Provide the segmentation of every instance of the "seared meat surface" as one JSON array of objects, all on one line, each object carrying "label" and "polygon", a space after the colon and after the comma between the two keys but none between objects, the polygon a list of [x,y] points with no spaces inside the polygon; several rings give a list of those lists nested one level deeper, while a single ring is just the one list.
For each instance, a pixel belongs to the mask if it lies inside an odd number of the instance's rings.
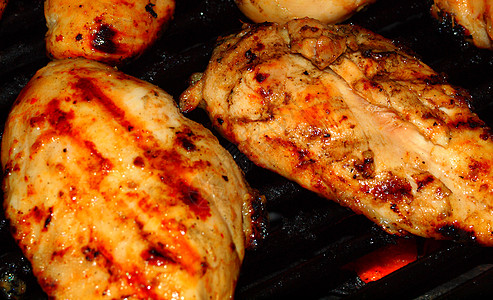
[{"label": "seared meat surface", "polygon": [[346,25],[325,25],[313,19],[292,20],[285,25],[265,24],[249,26],[238,34],[224,38],[215,50],[206,70],[180,98],[180,107],[185,113],[199,106],[206,110],[215,127],[254,162],[297,182],[302,186],[365,215],[391,234],[412,234],[440,239],[474,240],[485,245],[493,245],[493,144],[491,130],[469,108],[468,94],[447,84],[444,78],[413,56],[406,53],[385,38],[356,26]]},{"label": "seared meat surface", "polygon": [[311,17],[327,23],[335,23],[343,21],[347,19],[355,13],[377,0],[310,0],[306,1],[294,0],[235,0],[235,2],[243,13],[249,18],[255,22],[259,23],[264,22],[278,22],[283,23],[295,18]]},{"label": "seared meat surface", "polygon": [[257,227],[252,226],[253,205],[262,199],[246,183],[241,172],[227,151],[222,148],[215,137],[201,125],[184,118],[171,97],[155,86],[128,76],[100,63],[84,59],[55,61],[38,71],[19,96],[9,116],[2,142],[1,160],[4,174],[5,212],[11,223],[14,238],[33,265],[33,272],[49,297],[64,299],[224,299],[232,296],[245,250],[254,239]]},{"label": "seared meat surface", "polygon": [[470,41],[480,48],[493,49],[493,3],[489,0],[434,0],[434,3],[431,9],[432,15],[439,20],[443,22],[449,22],[456,27],[462,27],[464,36]]},{"label": "seared meat surface", "polygon": [[75,2],[62,0],[45,0],[45,14],[48,30],[46,37],[46,44],[48,55],[56,59],[83,57],[116,65],[137,57],[143,53],[158,37],[163,28],[172,18],[175,7],[175,0],[144,0],[130,1],[88,0]]}]

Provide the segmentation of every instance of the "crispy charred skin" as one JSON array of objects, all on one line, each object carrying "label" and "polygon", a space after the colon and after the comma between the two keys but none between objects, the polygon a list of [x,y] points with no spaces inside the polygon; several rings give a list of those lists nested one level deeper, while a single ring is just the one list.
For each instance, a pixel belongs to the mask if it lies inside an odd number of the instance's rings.
[{"label": "crispy charred skin", "polygon": [[83,59],[57,61],[38,71],[19,96],[9,116],[3,137],[1,158],[4,174],[5,212],[11,223],[14,237],[28,259],[42,287],[50,297],[73,299],[207,299],[224,299],[232,296],[246,247],[256,244],[265,231],[262,216],[263,197],[248,187],[241,172],[228,153],[211,133],[200,125],[184,118],[169,95],[156,87],[123,74],[101,64]]},{"label": "crispy charred skin", "polygon": [[69,1],[53,0],[46,0],[45,5],[45,14],[48,30],[46,37],[46,45],[49,56],[56,59],[82,57],[100,61],[114,65],[120,65],[141,55],[159,36],[164,27],[172,19],[175,7],[175,0],[156,0],[150,1],[146,0],[130,1],[79,1],[75,3]]},{"label": "crispy charred skin", "polygon": [[450,26],[457,32],[463,35],[465,39],[480,48],[493,49],[493,22],[493,6],[489,0],[434,0],[434,3],[431,8],[432,15],[441,22]]},{"label": "crispy charred skin", "polygon": [[444,79],[422,62],[393,45],[389,40],[361,28],[349,25],[325,25],[312,19],[293,20],[284,25],[264,24],[249,26],[240,33],[223,39],[216,48],[205,72],[180,98],[181,111],[189,111],[199,105],[206,110],[216,128],[257,164],[298,182],[305,187],[365,215],[391,233],[403,235],[408,233],[440,239],[466,239],[493,246],[493,143],[491,129],[469,109],[469,94],[447,84]]}]

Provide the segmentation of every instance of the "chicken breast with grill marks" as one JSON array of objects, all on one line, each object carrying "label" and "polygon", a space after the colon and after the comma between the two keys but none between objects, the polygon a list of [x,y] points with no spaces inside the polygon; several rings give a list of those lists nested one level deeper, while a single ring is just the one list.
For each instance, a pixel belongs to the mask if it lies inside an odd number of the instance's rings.
[{"label": "chicken breast with grill marks", "polygon": [[269,24],[251,25],[238,34],[223,38],[214,52],[206,70],[181,97],[180,106],[185,113],[199,106],[206,110],[216,128],[254,162],[297,182],[302,186],[365,215],[392,234],[412,234],[440,239],[475,240],[484,245],[493,245],[493,140],[490,128],[470,110],[468,94],[447,84],[443,78],[419,60],[398,48],[387,39],[359,27],[348,25],[325,25],[312,19],[292,20],[284,25]]},{"label": "chicken breast with grill marks", "polygon": [[465,38],[480,48],[493,49],[493,3],[489,0],[434,0],[434,4],[432,5],[431,12],[434,17],[443,22],[450,22],[455,27],[462,28]]},{"label": "chicken breast with grill marks", "polygon": [[46,46],[49,57],[57,59],[83,57],[107,63],[113,65],[120,65],[141,55],[159,36],[164,27],[172,19],[175,8],[175,0],[137,0],[133,1],[95,0],[74,1],[58,0],[46,0],[44,8],[48,31],[46,35]]},{"label": "chicken breast with grill marks", "polygon": [[263,199],[247,185],[239,168],[210,132],[199,124],[184,118],[169,95],[155,86],[128,76],[102,64],[83,59],[55,61],[37,72],[19,96],[9,116],[3,137],[1,159],[4,172],[5,212],[12,225],[14,238],[32,264],[34,273],[46,293],[55,299],[223,299],[232,297],[246,247],[254,243],[261,226],[260,219],[251,220]]}]

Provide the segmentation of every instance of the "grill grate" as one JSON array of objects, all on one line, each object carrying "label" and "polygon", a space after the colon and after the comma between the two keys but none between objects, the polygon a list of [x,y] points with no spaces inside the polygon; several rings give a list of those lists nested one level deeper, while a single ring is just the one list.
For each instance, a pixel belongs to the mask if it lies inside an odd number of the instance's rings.
[{"label": "grill grate", "polygon": [[[472,295],[484,296],[493,294],[493,249],[447,242],[431,241],[419,238],[408,238],[417,250],[418,259],[377,281],[365,283],[348,265],[370,253],[399,243],[402,239],[386,234],[367,219],[301,188],[296,184],[254,165],[232,145],[220,138],[221,143],[229,150],[245,173],[250,184],[265,194],[268,200],[267,207],[271,220],[269,235],[258,249],[247,252],[235,295],[237,299],[266,299],[292,297],[307,299],[371,299],[380,298],[431,299],[468,298]],[[493,53],[464,43],[459,35],[438,24],[429,15],[430,1],[393,0],[380,0],[366,10],[353,17],[350,21],[393,39],[410,48],[434,69],[447,75],[451,83],[468,89],[475,99],[474,107],[486,122],[493,125]],[[153,48],[135,62],[123,67],[122,71],[162,87],[176,98],[186,88],[188,76],[205,68],[217,36],[225,35],[239,29],[245,20],[236,8],[232,0],[179,0],[174,21]],[[21,89],[40,67],[48,62],[44,49],[43,37],[45,32],[42,0],[19,0],[10,2],[0,23],[0,125],[1,132],[10,107]],[[2,210],[0,228],[0,278],[11,273],[18,276],[28,284],[25,299],[47,299],[29,272],[29,265],[22,257],[10,236]],[[210,128],[210,123],[203,112],[196,111],[187,116]]]}]

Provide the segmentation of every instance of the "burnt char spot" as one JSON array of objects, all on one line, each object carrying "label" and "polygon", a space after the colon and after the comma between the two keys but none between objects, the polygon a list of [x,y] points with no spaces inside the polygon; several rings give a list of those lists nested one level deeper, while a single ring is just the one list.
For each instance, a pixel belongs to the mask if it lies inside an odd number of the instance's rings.
[{"label": "burnt char spot", "polygon": [[308,25],[304,25],[301,29],[301,31],[305,31],[309,30],[310,31],[315,32],[319,31],[319,28],[317,27],[313,27]]},{"label": "burnt char spot", "polygon": [[434,181],[434,177],[431,175],[429,175],[421,179],[416,181],[417,185],[417,191],[419,191],[427,185],[433,182]]},{"label": "burnt char spot", "polygon": [[113,40],[117,32],[109,25],[105,24],[100,24],[97,29],[95,33],[93,34],[91,43],[94,49],[107,53],[112,54],[117,52],[117,44]]},{"label": "burnt char spot", "polygon": [[141,253],[141,257],[147,262],[152,265],[157,266],[162,266],[171,263],[176,263],[175,259],[172,258],[172,254],[168,251],[164,249],[160,250],[159,250],[155,248],[145,250]]},{"label": "burnt char spot", "polygon": [[183,148],[188,151],[195,151],[196,149],[196,147],[192,140],[193,136],[193,133],[185,134],[181,132],[178,132],[176,138],[177,143]]},{"label": "burnt char spot", "polygon": [[101,253],[96,249],[94,249],[88,246],[82,248],[82,252],[84,255],[86,260],[90,262],[91,262],[98,257]]},{"label": "burnt char spot", "polygon": [[401,200],[407,197],[411,196],[411,192],[412,188],[410,184],[405,179],[394,176],[382,181],[377,184],[373,186],[367,186],[363,187],[364,191],[373,195],[377,198],[382,200],[386,202],[392,202]]},{"label": "burnt char spot", "polygon": [[220,118],[217,118],[217,121],[219,125],[222,125],[224,122],[224,120]]},{"label": "burnt char spot", "polygon": [[78,33],[80,34],[77,34],[77,36],[75,38],[76,41],[78,41],[82,40],[83,37],[82,34]]},{"label": "burnt char spot", "polygon": [[245,52],[245,58],[248,59],[248,64],[252,63],[257,57],[251,50],[252,49],[250,49]]},{"label": "burnt char spot", "polygon": [[141,157],[139,156],[135,158],[133,162],[134,165],[140,168],[143,168],[145,165],[144,159]]},{"label": "burnt char spot", "polygon": [[493,140],[493,131],[489,128],[485,128],[487,129],[484,129],[482,133],[480,135],[480,139],[484,140],[485,141],[489,140]]},{"label": "burnt char spot", "polygon": [[269,76],[271,74],[261,73],[257,73],[255,77],[256,81],[260,83],[261,83],[266,80]]},{"label": "burnt char spot", "polygon": [[157,18],[158,16],[156,12],[155,12],[153,8],[156,5],[152,3],[148,3],[145,7],[145,9],[152,17]]},{"label": "burnt char spot", "polygon": [[48,226],[51,222],[53,214],[53,207],[50,207],[49,210],[49,214],[46,218],[44,224],[43,231],[45,231],[46,230]]},{"label": "burnt char spot", "polygon": [[366,179],[371,178],[374,176],[374,160],[373,155],[374,154],[370,153],[365,157],[363,159],[361,163],[361,161],[357,161],[354,163],[354,167],[358,174],[362,176],[362,177]]},{"label": "burnt char spot", "polygon": [[446,238],[448,238],[452,239],[456,241],[464,242],[473,241],[476,239],[473,233],[462,228],[458,227],[454,224],[449,224],[442,226],[436,231]]},{"label": "burnt char spot", "polygon": [[208,267],[209,269],[209,265],[206,261],[202,261],[201,266],[201,274],[204,275],[207,271]]},{"label": "burnt char spot", "polygon": [[484,174],[489,172],[490,166],[487,162],[481,162],[474,160],[471,159],[471,162],[468,167],[469,167],[469,172],[467,178],[472,181],[477,181],[480,176],[480,174]]},{"label": "burnt char spot", "polygon": [[468,117],[467,120],[459,121],[456,122],[451,124],[453,126],[458,129],[461,128],[468,128],[470,129],[479,128],[477,127],[482,128],[486,127],[485,123],[478,118],[476,117]]}]

